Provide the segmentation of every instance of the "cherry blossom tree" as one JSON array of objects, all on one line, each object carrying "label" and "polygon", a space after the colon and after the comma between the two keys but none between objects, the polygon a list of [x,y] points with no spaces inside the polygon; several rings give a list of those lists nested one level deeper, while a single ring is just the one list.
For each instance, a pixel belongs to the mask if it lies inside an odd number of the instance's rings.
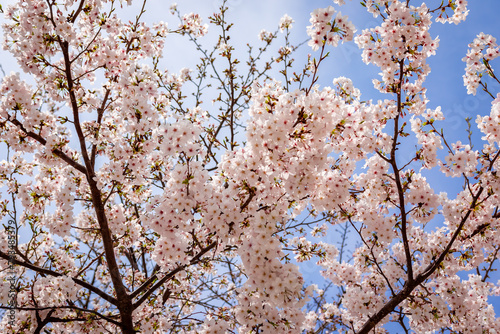
[{"label": "cherry blossom tree", "polygon": [[[407,333],[499,333],[500,323],[488,298],[500,293],[499,285],[491,279],[500,248],[499,174],[500,98],[485,81],[487,77],[499,84],[491,63],[500,53],[494,37],[480,33],[465,56],[464,84],[472,95],[481,87],[492,98],[491,113],[476,120],[484,145],[476,150],[471,143],[449,142],[439,124],[445,117],[439,108],[427,108],[425,80],[431,70],[426,59],[436,53],[440,41],[428,32],[433,21],[458,24],[468,16],[466,0],[436,2],[365,0],[360,2],[380,25],[359,32],[339,10],[343,0],[311,13],[308,44],[312,53],[303,69],[297,69],[293,58],[297,47],[290,38],[293,19],[285,15],[274,32],[260,32],[261,45],[248,47],[246,61],[237,59],[225,2],[208,21],[219,37],[210,48],[203,42],[209,26],[197,13],[183,14],[173,5],[170,12],[180,20],[175,28],[161,22],[150,26],[142,19],[148,3],[140,1],[136,20],[122,21],[118,15],[132,0],[18,0],[15,5],[3,8],[7,23],[4,27],[5,47],[15,56],[24,73],[5,75],[0,87],[0,131],[3,159],[0,163],[0,214],[4,223],[0,233],[1,327],[5,333],[347,333],[385,333],[391,322]],[[318,86],[318,77],[329,50],[343,42],[357,43],[365,63],[380,67],[381,75],[372,82],[385,99],[361,101],[361,93],[347,77],[335,78],[331,87]],[[173,34],[183,35],[198,51],[201,59],[195,69],[172,72],[162,68],[163,52]],[[328,285],[324,289],[306,283],[296,263],[317,262]],[[459,195],[434,192],[435,187],[425,176],[433,170],[443,179],[465,184]],[[338,244],[330,244],[321,239],[330,225],[339,227]],[[346,235],[349,229],[359,242],[348,257]],[[417,138],[417,147],[404,146],[407,137]]]}]

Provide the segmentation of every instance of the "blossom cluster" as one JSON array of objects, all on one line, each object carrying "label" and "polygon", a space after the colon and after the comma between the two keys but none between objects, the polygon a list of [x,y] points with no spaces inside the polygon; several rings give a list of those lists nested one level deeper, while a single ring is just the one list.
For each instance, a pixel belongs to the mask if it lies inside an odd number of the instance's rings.
[{"label": "blossom cluster", "polygon": [[179,27],[187,32],[187,33],[192,34],[197,37],[203,36],[207,34],[208,30],[208,25],[202,23],[202,19],[200,15],[195,13],[188,13],[190,14],[185,14],[182,18],[182,23]]},{"label": "blossom cluster", "polygon": [[478,115],[476,122],[481,132],[485,135],[482,139],[487,141],[491,144],[497,143],[497,146],[500,142],[500,96],[498,93],[496,97],[492,102],[491,113],[489,115],[482,117]]},{"label": "blossom cluster", "polygon": [[[436,22],[446,23],[450,23],[458,24],[466,19],[469,12],[467,8],[468,3],[467,0],[456,0],[454,1],[449,1],[447,5],[441,7],[441,11],[437,17]],[[446,11],[448,7],[452,9],[453,13],[450,17]]]},{"label": "blossom cluster", "polygon": [[330,6],[322,9],[317,9],[312,12],[310,20],[311,25],[307,27],[307,32],[310,38],[308,45],[315,51],[326,44],[326,45],[337,46],[340,41],[349,41],[353,39],[353,35],[355,31],[354,25],[351,22],[347,20],[347,16],[342,16],[340,12],[333,18],[335,12],[334,7]]},{"label": "blossom cluster", "polygon": [[[21,230],[29,230],[30,240],[16,245],[19,316],[11,325],[4,316],[0,326],[13,333],[38,331],[53,319],[47,331],[83,333],[126,331],[159,334],[170,330],[185,333],[308,333],[320,329],[358,332],[378,317],[377,327],[391,321],[409,325],[418,332],[433,332],[445,328],[459,332],[500,331],[500,325],[487,298],[500,290],[489,276],[500,248],[499,174],[500,93],[493,101],[490,115],[476,118],[485,143],[481,152],[459,142],[450,145],[434,126],[445,117],[440,107],[428,109],[424,81],[431,70],[426,59],[436,52],[439,40],[430,36],[433,14],[438,21],[459,22],[467,15],[466,0],[449,1],[434,8],[410,5],[410,1],[363,0],[369,12],[383,20],[379,26],[364,30],[355,39],[365,63],[380,67],[382,74],[374,86],[385,94],[383,99],[362,101],[360,91],[348,77],[333,78],[331,88],[315,85],[322,60],[312,60],[313,75],[311,85],[297,75],[300,88],[264,77],[266,72],[254,72],[241,87],[221,78],[218,101],[228,94],[219,113],[204,109],[201,94],[209,77],[206,72],[220,54],[236,67],[238,61],[226,56],[237,48],[226,37],[218,39],[212,53],[202,60],[198,73],[183,67],[177,74],[159,68],[169,30],[166,22],[148,26],[140,20],[125,22],[117,17],[113,1],[57,2],[19,0],[18,5],[6,7],[5,44],[35,81],[31,87],[17,73],[6,76],[0,86],[0,139],[8,148],[7,161],[0,161],[0,185],[7,193],[0,205],[0,217],[13,216]],[[313,11],[307,31],[314,51],[354,39],[354,25],[331,6]],[[500,52],[493,37],[480,34],[467,54],[466,85],[474,93],[483,72],[494,73],[489,64]],[[466,185],[454,199],[436,191],[427,171],[434,168],[448,177],[462,177]],[[306,261],[317,261],[329,286],[338,289],[338,296],[308,284],[300,269]],[[208,27],[197,13],[180,16],[179,35],[204,36]],[[5,280],[7,234],[0,230],[0,280]],[[339,247],[325,241],[336,233],[328,224],[346,227]],[[346,235],[349,228],[359,243],[346,261]],[[288,33],[294,21],[286,14],[277,28]],[[278,50],[280,63],[295,50],[288,44]],[[186,98],[190,81],[197,86],[196,103]],[[277,35],[262,30],[259,38],[269,45]],[[240,140],[238,131],[245,120],[245,139]],[[415,150],[408,149],[406,137],[418,144]],[[382,314],[401,295],[397,308]],[[239,118],[239,110],[248,107],[248,117]],[[445,146],[450,153],[441,160],[440,150]],[[4,305],[7,293],[2,286],[0,301]],[[297,223],[307,212],[309,220]],[[475,272],[465,279],[461,272]]]},{"label": "blossom cluster", "polygon": [[460,141],[452,145],[453,152],[448,155],[445,159],[445,163],[441,167],[442,171],[446,173],[447,176],[457,177],[462,175],[469,176],[473,176],[478,160],[478,152],[471,149],[470,145],[463,145]]},{"label": "blossom cluster", "polygon": [[[394,92],[405,72],[412,71],[418,75],[414,83],[405,83],[406,87],[410,94],[414,96],[424,92],[422,85],[425,76],[431,71],[426,62],[426,58],[435,53],[439,42],[438,38],[432,39],[429,30],[431,22],[431,16],[426,5],[422,3],[420,7],[407,6],[402,2],[393,0],[387,10],[387,18],[380,26],[365,30],[354,39],[359,48],[363,49],[362,56],[365,63],[371,63],[381,68],[382,72],[382,81],[374,81],[376,87],[382,92]],[[408,63],[403,64],[404,60]]]},{"label": "blossom cluster", "polygon": [[493,76],[493,71],[489,62],[500,55],[500,49],[494,37],[488,34],[480,33],[469,46],[466,56],[462,59],[466,64],[465,73],[463,76],[464,84],[467,89],[467,93],[475,95],[478,87],[481,82],[482,77],[486,72],[489,76]]},{"label": "blossom cluster", "polygon": [[294,22],[294,21],[289,15],[285,14],[280,20],[279,27],[280,31],[283,32],[287,29],[291,29]]}]

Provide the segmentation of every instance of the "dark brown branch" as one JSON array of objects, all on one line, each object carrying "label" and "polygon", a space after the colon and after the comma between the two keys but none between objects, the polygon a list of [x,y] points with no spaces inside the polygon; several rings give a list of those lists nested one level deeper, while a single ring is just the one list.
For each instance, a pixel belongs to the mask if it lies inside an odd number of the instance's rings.
[{"label": "dark brown branch", "polygon": [[404,76],[404,59],[399,62],[399,79],[397,95],[397,109],[398,113],[394,120],[394,131],[393,140],[390,157],[390,163],[393,169],[396,186],[398,191],[399,207],[401,214],[401,231],[406,260],[407,272],[408,282],[413,282],[413,275],[412,260],[407,233],[407,226],[405,206],[404,189],[403,189],[399,173],[400,171],[397,165],[396,158],[396,154],[399,132],[399,121],[402,111],[402,83]]},{"label": "dark brown branch", "polygon": [[73,118],[75,130],[80,144],[80,149],[86,169],[86,177],[89,184],[93,204],[99,226],[109,272],[117,297],[117,301],[116,305],[120,312],[122,328],[123,334],[133,334],[136,332],[133,327],[132,310],[132,301],[122,280],[114,250],[114,246],[112,236],[107,219],[103,202],[101,192],[97,186],[97,182],[95,178],[94,166],[92,164],[87,151],[85,137],[82,130],[80,122],[79,109],[75,92],[75,85],[72,72],[69,47],[69,43],[58,37],[58,41],[63,55],[65,68],[65,74],[67,82],[67,86]]},{"label": "dark brown branch", "polygon": [[[84,166],[72,159],[59,149],[52,149],[52,153],[56,156],[60,158],[68,164],[77,170],[85,174],[86,174],[86,170]],[[24,132],[27,136],[35,140],[41,144],[46,146],[47,141],[41,136],[31,131],[27,131],[19,120],[15,119],[11,119],[10,122],[20,128],[20,130]]]},{"label": "dark brown branch", "polygon": [[[108,89],[107,87],[106,92],[104,98],[103,98],[101,106],[97,109],[98,115],[97,120],[97,124],[101,125],[104,112],[106,108],[106,104],[109,97],[110,91],[109,87]],[[95,169],[95,163],[97,152],[97,145],[93,143],[91,151],[91,164]],[[95,139],[97,140],[99,135],[99,131],[98,129],[95,135]]]},{"label": "dark brown branch", "polygon": [[360,330],[357,334],[367,334],[381,321],[390,313],[403,301],[407,298],[416,287],[422,283],[436,271],[450,252],[450,250],[453,244],[462,230],[470,215],[476,206],[478,200],[484,189],[481,187],[473,198],[472,202],[467,212],[461,221],[447,245],[438,258],[427,266],[422,273],[418,274],[414,280],[405,282],[402,290],[392,298],[378,311],[372,316],[369,319]]},{"label": "dark brown branch", "polygon": [[[201,261],[201,257],[215,247],[218,243],[214,241],[206,247],[202,249],[199,253],[190,260],[189,264],[179,266],[167,274],[161,279],[142,295],[140,299],[133,304],[133,308],[134,310],[138,307],[153,293],[167,281],[174,277],[177,273],[183,270],[187,267],[195,264]],[[147,288],[148,285],[156,279],[156,274],[155,274],[139,288],[130,295],[132,296],[136,296]]]},{"label": "dark brown branch", "polygon": [[483,269],[485,270],[484,275],[481,280],[482,282],[486,282],[487,278],[489,277],[489,273],[493,270],[493,265],[496,260],[497,260],[499,251],[500,251],[500,246],[497,246],[493,255],[491,258],[488,268]]},{"label": "dark brown branch", "polygon": [[[117,326],[120,326],[120,323],[113,319],[108,316],[103,315],[97,311],[78,307],[73,305],[63,305],[59,306],[35,307],[17,307],[16,310],[27,311],[40,311],[49,310],[66,309],[70,309],[95,315]],[[73,318],[69,318],[65,320],[64,318],[65,322],[80,321],[87,321],[88,319]],[[11,309],[8,307],[0,306],[0,309]],[[119,315],[114,316],[119,318]],[[54,319],[53,317],[50,318]],[[53,321],[56,322],[58,321]]]},{"label": "dark brown branch", "polygon": [[[0,252],[0,257],[15,264],[45,275],[56,277],[66,276],[62,274],[48,269],[39,267],[31,263],[27,262],[20,261],[16,259],[12,259],[9,255],[1,251]],[[71,277],[72,280],[77,284],[87,289],[92,292],[93,292],[112,304],[115,305],[117,304],[117,300],[96,287],[88,283],[77,278]]]},{"label": "dark brown branch", "polygon": [[91,261],[90,261],[88,265],[87,265],[81,269],[80,270],[75,276],[77,277],[81,275],[84,272],[95,262],[100,260],[100,259],[104,254],[105,253],[101,253],[100,255],[95,258]]},{"label": "dark brown branch", "polygon": [[84,6],[85,0],[81,0],[78,8],[71,16],[71,23],[75,23],[76,20],[81,11],[83,10]]}]

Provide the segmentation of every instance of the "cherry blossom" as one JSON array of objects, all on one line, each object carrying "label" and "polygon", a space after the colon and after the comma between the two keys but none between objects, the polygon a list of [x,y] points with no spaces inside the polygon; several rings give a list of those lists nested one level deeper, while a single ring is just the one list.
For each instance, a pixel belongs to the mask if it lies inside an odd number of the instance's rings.
[{"label": "cherry blossom", "polygon": [[[433,22],[459,23],[467,17],[467,1],[459,0],[428,5],[418,1],[362,0],[362,5],[380,23],[357,34],[354,25],[333,6],[313,10],[307,32],[313,53],[305,60],[302,73],[294,68],[297,46],[291,42],[293,19],[285,14],[272,31],[261,30],[257,48],[246,49],[247,60],[238,59],[226,2],[207,20],[197,13],[182,14],[174,3],[169,10],[178,16],[178,24],[146,23],[141,10],[133,21],[121,20],[116,1],[87,0],[54,2],[21,0],[5,8],[4,47],[16,58],[23,74],[8,73],[0,83],[0,134],[2,150],[0,165],[0,217],[7,222],[0,231],[0,306],[5,311],[0,324],[5,333],[262,333],[386,333],[389,323],[398,325],[406,332],[499,333],[500,324],[489,296],[500,295],[499,283],[492,276],[500,249],[499,174],[500,94],[481,80],[485,74],[495,79],[492,61],[500,54],[494,37],[482,33],[468,46],[464,84],[473,95],[479,86],[492,98],[491,110],[476,117],[482,148],[469,138],[451,142],[446,131],[438,129],[446,118],[445,106],[430,107],[425,83],[431,69],[427,59],[438,52],[439,40],[429,29]],[[362,61],[381,70],[373,85],[380,93],[377,100],[367,98],[349,77],[329,78],[330,86],[320,86],[319,75],[328,76],[323,64],[331,49],[352,39],[360,49]],[[202,58],[195,68],[165,69],[162,59],[174,33],[190,41]],[[440,182],[457,182],[461,187],[457,195],[436,190]],[[317,282],[307,282],[304,268],[313,268]],[[208,38],[209,31],[220,31],[217,39]],[[345,0],[333,0],[333,5],[345,5]],[[122,7],[133,3],[129,0],[119,2]]]},{"label": "cherry blossom", "polygon": [[463,77],[464,79],[464,84],[467,88],[467,93],[475,95],[478,87],[481,82],[481,78],[485,72],[489,75],[494,76],[493,71],[489,63],[489,62],[500,55],[500,50],[495,38],[493,36],[480,33],[469,46],[469,49],[466,56],[462,59],[466,64],[466,72]]}]

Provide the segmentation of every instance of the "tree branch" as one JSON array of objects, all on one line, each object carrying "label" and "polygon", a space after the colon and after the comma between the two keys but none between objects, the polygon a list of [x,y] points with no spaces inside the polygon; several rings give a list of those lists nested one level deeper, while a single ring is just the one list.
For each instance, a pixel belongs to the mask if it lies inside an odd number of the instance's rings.
[{"label": "tree branch", "polygon": [[[85,167],[76,161],[72,159],[59,149],[52,149],[52,153],[58,157],[77,170],[85,174],[87,173]],[[37,141],[42,145],[46,146],[47,141],[41,136],[31,131],[27,131],[19,120],[15,119],[11,119],[10,122],[15,125],[19,127],[27,136]]]},{"label": "tree branch", "polygon": [[[25,262],[20,261],[16,259],[12,259],[9,255],[1,251],[0,252],[0,257],[15,264],[19,265],[32,270],[39,273],[46,275],[55,277],[66,276],[60,273],[53,271],[49,269],[39,267],[31,263]],[[71,277],[72,280],[77,284],[93,292],[112,304],[117,306],[117,300],[96,287],[77,278]]]},{"label": "tree branch", "polygon": [[[160,287],[167,281],[174,277],[177,273],[183,270],[187,267],[194,264],[198,263],[203,255],[212,249],[218,244],[214,241],[206,247],[201,250],[197,255],[190,260],[189,264],[183,265],[178,267],[171,271],[167,274],[161,279],[152,287],[137,301],[133,305],[134,311],[138,307],[155,291]],[[142,285],[135,291],[130,295],[134,297],[146,289],[148,285],[156,279],[156,274],[151,276],[151,278]]]}]

